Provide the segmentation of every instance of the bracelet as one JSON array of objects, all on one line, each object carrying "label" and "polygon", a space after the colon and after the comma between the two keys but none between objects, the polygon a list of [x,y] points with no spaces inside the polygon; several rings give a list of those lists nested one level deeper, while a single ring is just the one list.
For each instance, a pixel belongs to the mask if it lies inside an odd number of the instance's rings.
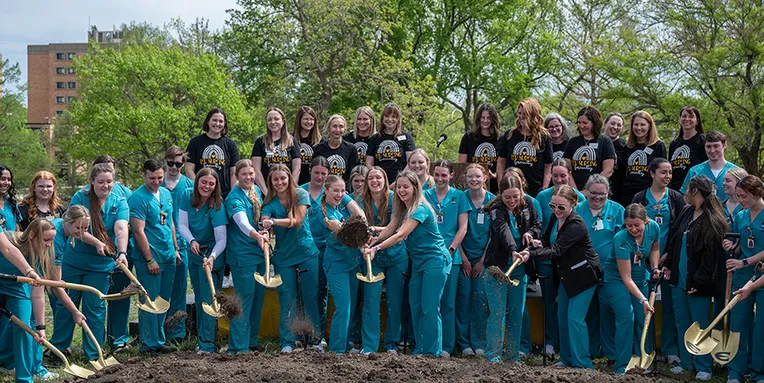
[{"label": "bracelet", "polygon": [[743,266],[749,266],[749,263],[747,258],[744,258],[742,261]]},{"label": "bracelet", "polygon": [[382,246],[378,244],[376,245],[375,245],[373,249],[376,251],[374,252],[378,252],[382,250],[381,247]]},{"label": "bracelet", "polygon": [[149,265],[154,263],[156,261],[152,258],[151,260],[146,261],[146,264]]},{"label": "bracelet", "polygon": [[24,276],[28,276],[30,273],[34,271],[34,268],[30,267],[24,272]]},{"label": "bracelet", "polygon": [[648,302],[648,299],[643,297],[639,302],[641,304],[645,303],[643,302]]},{"label": "bracelet", "polygon": [[118,257],[123,255],[127,256],[127,252],[125,251],[119,251],[117,254]]},{"label": "bracelet", "polygon": [[46,330],[46,325],[44,324],[39,324],[41,325],[36,325],[36,330]]}]

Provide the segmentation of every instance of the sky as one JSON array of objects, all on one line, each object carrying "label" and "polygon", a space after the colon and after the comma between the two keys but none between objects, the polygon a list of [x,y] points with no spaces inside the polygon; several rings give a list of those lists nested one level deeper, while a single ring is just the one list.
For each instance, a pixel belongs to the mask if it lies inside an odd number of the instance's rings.
[{"label": "sky", "polygon": [[131,22],[147,22],[161,27],[172,18],[180,18],[188,24],[201,17],[209,19],[209,27],[214,30],[222,28],[228,17],[226,9],[237,8],[236,0],[109,0],[71,0],[67,1],[37,0],[0,0],[0,54],[12,64],[19,63],[22,73],[22,82],[27,84],[27,45],[87,42],[87,33],[90,25],[96,25],[99,30],[107,31]]}]

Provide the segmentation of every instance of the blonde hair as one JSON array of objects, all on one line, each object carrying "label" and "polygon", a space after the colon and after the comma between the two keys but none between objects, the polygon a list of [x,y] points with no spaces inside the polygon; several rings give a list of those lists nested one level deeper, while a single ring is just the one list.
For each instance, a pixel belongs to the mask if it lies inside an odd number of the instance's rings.
[{"label": "blonde hair", "polygon": [[264,205],[266,205],[271,202],[273,198],[277,197],[277,193],[273,185],[273,177],[276,172],[286,172],[288,179],[287,192],[287,197],[286,201],[280,201],[286,203],[287,216],[290,222],[290,228],[302,223],[304,215],[299,214],[297,208],[299,204],[297,193],[297,186],[292,178],[290,168],[283,164],[276,164],[270,167],[270,172],[267,179],[267,186],[268,190]]},{"label": "blonde hair", "polygon": [[339,182],[345,182],[342,178],[336,175],[328,175],[325,180],[324,185],[324,191],[322,194],[320,202],[322,212],[325,218],[328,219],[328,215],[327,211],[326,202],[327,189],[332,185]]},{"label": "blonde hair", "polygon": [[[532,146],[537,149],[542,145],[544,140],[549,136],[547,129],[544,126],[544,118],[541,113],[541,107],[538,101],[534,98],[528,98],[521,100],[518,106],[523,108],[524,114],[523,120],[526,124],[532,136],[531,143]],[[517,129],[518,133],[521,126],[521,120],[518,118],[514,129],[509,132],[509,138]]]},{"label": "blonde hair", "polygon": [[426,180],[425,182],[428,188],[432,188],[435,184],[434,179],[429,173],[430,163],[430,159],[428,155],[425,150],[421,148],[417,148],[412,151],[411,155],[408,156],[407,162],[409,162],[414,155],[417,154],[422,155],[425,160],[426,166],[425,174],[426,176]]},{"label": "blonde hair", "polygon": [[362,114],[366,114],[370,119],[370,134],[376,133],[376,126],[375,115],[372,109],[368,106],[362,106],[356,110],[353,127],[353,137],[358,139],[357,130],[357,125],[358,117]]},{"label": "blonde hair", "polygon": [[[385,197],[382,204],[377,207],[377,218],[380,225],[385,225],[387,220],[387,212],[389,208],[389,182],[386,171],[377,165],[369,169],[365,177],[365,186],[368,185],[369,179],[369,175],[374,171],[381,172],[384,182],[383,192],[385,192]],[[367,221],[371,224],[375,222],[373,211],[374,201],[372,193],[367,186],[362,193],[362,199],[364,206],[364,211]]]},{"label": "blonde hair", "polygon": [[53,185],[53,192],[49,202],[48,203],[50,213],[54,215],[56,210],[61,204],[61,203],[57,193],[57,181],[55,176],[53,173],[46,171],[39,171],[33,177],[28,194],[23,198],[22,203],[28,207],[28,216],[30,221],[36,219],[39,213],[36,202],[36,193],[35,186],[37,182],[41,180],[52,181]]},{"label": "blonde hair", "polygon": [[337,114],[333,114],[335,115],[330,116],[325,125],[323,130],[323,134],[326,138],[327,137],[329,136],[328,132],[331,126],[332,122],[336,119],[338,119],[342,121],[344,126],[343,130],[347,128],[347,122],[345,118],[341,115]]},{"label": "blonde hair", "polygon": [[405,219],[411,216],[420,205],[424,205],[435,215],[433,208],[426,200],[423,195],[422,187],[419,182],[418,176],[410,170],[404,170],[396,177],[396,185],[398,185],[398,181],[402,179],[408,180],[412,185],[414,189],[414,192],[412,196],[412,203],[407,207],[405,203],[400,198],[397,193],[394,193],[393,204],[393,213],[392,211],[393,220],[397,220],[398,228],[402,225]]},{"label": "blonde hair", "polygon": [[482,188],[487,190],[486,179],[487,179],[489,174],[486,170],[485,167],[479,164],[475,163],[471,163],[467,165],[467,166],[464,173],[466,177],[467,172],[472,169],[479,169],[483,175],[484,180]]},{"label": "blonde hair", "polygon": [[[253,206],[253,221],[258,222],[261,211],[261,205],[256,192],[254,183],[251,188],[247,193],[247,196],[250,202]],[[254,165],[250,159],[242,159],[236,163],[235,168],[235,175],[238,177],[240,170],[250,167],[254,169]]]},{"label": "blonde hair", "polygon": [[[46,247],[44,242],[43,233],[52,230],[57,230],[52,222],[44,218],[37,218],[30,223],[26,230],[22,232],[8,232],[8,238],[11,244],[19,250],[27,260],[31,267],[42,272],[42,278],[52,274],[51,260],[55,258],[55,250],[54,246]],[[34,238],[30,235],[34,232]]]},{"label": "blonde hair", "polygon": [[653,118],[648,112],[644,111],[637,111],[632,114],[630,124],[629,132],[627,141],[627,145],[631,150],[638,144],[638,140],[636,136],[633,131],[634,123],[636,118],[641,118],[647,121],[649,126],[647,135],[645,143],[646,146],[650,146],[660,141],[655,123]]}]

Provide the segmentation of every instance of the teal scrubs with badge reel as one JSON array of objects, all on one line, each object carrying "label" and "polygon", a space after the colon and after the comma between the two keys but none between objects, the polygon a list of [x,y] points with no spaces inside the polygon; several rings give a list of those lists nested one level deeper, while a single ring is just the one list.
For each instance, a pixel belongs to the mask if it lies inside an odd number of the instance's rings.
[{"label": "teal scrubs with badge reel", "polygon": [[[223,271],[225,263],[225,251],[227,243],[227,229],[228,219],[219,188],[217,173],[212,169],[207,168],[199,171],[196,176],[194,188],[186,190],[181,196],[179,203],[179,233],[189,245],[189,273],[195,299],[199,353],[215,353],[218,349],[215,343],[217,327],[217,318],[207,315],[202,309],[202,303],[212,304],[213,294],[222,289]],[[205,269],[211,266],[211,273],[215,292],[210,291]]]},{"label": "teal scrubs with badge reel", "polygon": [[[608,199],[609,187],[609,182],[603,175],[595,174],[590,177],[585,187],[588,197],[587,201],[581,202],[576,206],[576,211],[586,224],[588,229],[591,240],[603,265],[611,257],[613,248],[613,239],[618,231],[622,229],[624,208],[616,202]],[[600,280],[593,298],[586,318],[590,337],[590,353],[592,357],[603,355],[609,360],[615,360],[615,314],[603,286],[602,280]]]}]

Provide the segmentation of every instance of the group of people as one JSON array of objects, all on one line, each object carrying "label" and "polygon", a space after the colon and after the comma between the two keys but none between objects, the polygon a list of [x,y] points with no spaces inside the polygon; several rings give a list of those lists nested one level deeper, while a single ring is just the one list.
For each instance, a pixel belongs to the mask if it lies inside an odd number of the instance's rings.
[{"label": "group of people", "polygon": [[[217,319],[204,313],[201,304],[213,302],[207,272],[218,291],[228,271],[243,312],[231,321],[228,354],[259,350],[259,330],[266,287],[255,281],[255,274],[279,276],[280,352],[290,353],[297,345],[294,322],[304,316],[314,329],[305,346],[335,352],[398,352],[400,344],[412,345],[413,354],[447,357],[454,353],[483,356],[492,362],[517,362],[529,349],[530,322],[526,305],[526,288],[538,280],[543,296],[545,338],[543,352],[560,354],[559,367],[592,368],[593,357],[606,357],[623,374],[631,355],[638,352],[644,317],[655,309],[647,298],[651,284],[660,283],[663,312],[660,350],[677,373],[696,371],[696,379],[711,379],[711,356],[691,356],[681,340],[693,321],[708,327],[711,307],[721,311],[728,271],[735,291],[746,299],[731,310],[731,331],[742,333],[738,355],[728,364],[729,382],[764,381],[764,345],[764,313],[753,306],[764,303],[764,278],[746,287],[764,256],[764,187],[761,180],[725,160],[726,137],[718,131],[705,133],[697,108],[682,108],[679,129],[667,151],[648,112],[632,113],[627,140],[621,138],[626,119],[615,112],[604,119],[594,106],[580,109],[575,124],[580,135],[571,138],[564,118],[554,112],[542,118],[539,102],[529,97],[518,104],[515,126],[503,134],[497,109],[487,103],[478,108],[473,129],[461,138],[458,161],[466,164],[466,191],[451,186],[455,166],[447,160],[433,161],[402,128],[401,110],[394,104],[385,105],[379,120],[369,106],[357,109],[350,133],[343,115],[331,115],[321,132],[316,113],[308,106],[297,110],[291,135],[283,111],[273,107],[266,114],[267,132],[255,142],[251,159],[241,159],[236,145],[228,136],[228,122],[222,109],[209,111],[200,133],[185,148],[168,147],[163,162],[152,158],[143,164],[143,184],[134,191],[115,181],[115,160],[106,155],[95,159],[85,186],[75,194],[66,210],[60,204],[54,175],[43,170],[35,175],[26,198],[17,202],[11,169],[0,165],[0,273],[88,284],[105,294],[119,292],[131,283],[116,264],[132,268],[152,299],[160,297],[170,302],[170,310],[162,315],[140,311],[140,351],[154,353],[174,352],[173,343],[186,337],[184,323],[165,329],[165,318],[185,310],[187,281],[191,281],[196,303],[196,329],[199,354],[218,352]],[[35,374],[48,377],[36,339],[46,336],[43,287],[4,280],[0,282],[2,306],[38,331],[33,338],[3,317],[0,365],[16,369],[17,381],[30,381]],[[105,302],[92,294],[53,288],[49,296],[55,320],[51,343],[61,350],[70,348],[74,326],[86,320],[98,340],[117,352],[127,346],[129,299]],[[363,248],[349,248],[336,237],[344,221],[354,215],[364,218],[374,234]],[[90,361],[98,358],[96,346],[83,336],[83,351]],[[356,279],[356,273],[384,274],[384,280],[367,283]],[[383,288],[387,323],[382,340],[380,317]],[[336,307],[327,330],[327,298],[330,293]],[[725,240],[727,232],[741,233],[741,241]],[[497,275],[508,272],[516,287]],[[648,353],[657,346],[648,340]]]}]

